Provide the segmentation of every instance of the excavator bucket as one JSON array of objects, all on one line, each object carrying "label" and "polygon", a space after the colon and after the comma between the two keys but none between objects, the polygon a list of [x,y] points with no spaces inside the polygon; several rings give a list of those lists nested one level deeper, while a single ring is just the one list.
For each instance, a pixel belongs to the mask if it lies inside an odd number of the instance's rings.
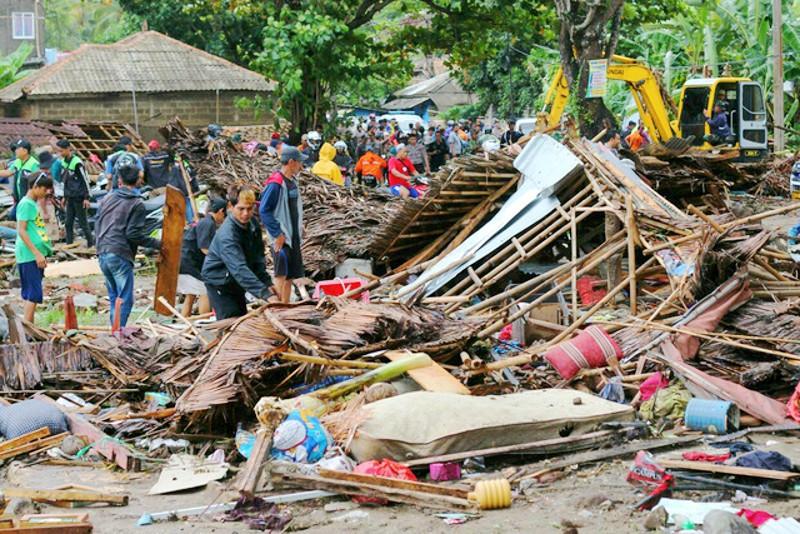
[{"label": "excavator bucket", "polygon": [[674,137],[663,143],[653,143],[647,146],[642,150],[642,154],[658,157],[669,156],[678,156],[688,151],[692,146],[694,140],[694,136],[690,136],[686,138]]}]

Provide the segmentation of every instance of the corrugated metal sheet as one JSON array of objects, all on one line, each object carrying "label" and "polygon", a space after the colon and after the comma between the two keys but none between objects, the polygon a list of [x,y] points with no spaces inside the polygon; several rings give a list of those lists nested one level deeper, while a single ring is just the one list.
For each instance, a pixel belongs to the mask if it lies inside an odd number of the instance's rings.
[{"label": "corrugated metal sheet", "polygon": [[0,102],[12,102],[24,96],[53,96],[57,95],[139,92],[213,91],[218,89],[224,91],[270,91],[275,85],[259,74],[154,31],[146,31],[111,45],[84,45],[66,58],[52,65],[48,66],[0,91]]}]

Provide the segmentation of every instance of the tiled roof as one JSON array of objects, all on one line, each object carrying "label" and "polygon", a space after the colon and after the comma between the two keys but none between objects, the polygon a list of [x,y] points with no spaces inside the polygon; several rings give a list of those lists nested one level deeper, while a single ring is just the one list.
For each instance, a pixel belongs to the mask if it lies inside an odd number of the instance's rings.
[{"label": "tiled roof", "polygon": [[47,96],[85,94],[139,92],[158,93],[162,92],[231,90],[270,91],[275,85],[259,74],[154,31],[143,31],[111,45],[83,45],[69,56],[26,77],[0,91],[0,102],[13,102],[24,96]]}]

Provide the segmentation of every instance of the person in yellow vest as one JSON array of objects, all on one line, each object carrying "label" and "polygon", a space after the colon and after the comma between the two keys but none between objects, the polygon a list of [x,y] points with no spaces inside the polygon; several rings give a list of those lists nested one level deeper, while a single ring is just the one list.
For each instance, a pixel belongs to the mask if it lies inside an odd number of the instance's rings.
[{"label": "person in yellow vest", "polygon": [[336,155],[336,150],[332,144],[326,142],[321,147],[319,155],[319,159],[312,168],[311,172],[340,186],[344,186],[344,179],[338,165],[333,161]]}]

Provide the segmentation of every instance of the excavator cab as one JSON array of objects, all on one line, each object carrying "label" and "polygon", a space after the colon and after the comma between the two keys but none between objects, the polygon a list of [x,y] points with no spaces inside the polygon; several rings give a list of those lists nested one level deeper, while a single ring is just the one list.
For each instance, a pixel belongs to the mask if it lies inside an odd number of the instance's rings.
[{"label": "excavator cab", "polygon": [[[708,150],[715,148],[723,150],[727,148],[739,150],[739,161],[750,161],[759,160],[766,156],[768,151],[767,140],[766,115],[762,88],[758,83],[746,78],[709,78],[688,80],[682,89],[678,112],[678,134],[684,138],[693,138],[693,145]],[[714,147],[703,138],[710,133],[710,128],[705,119],[704,111],[712,115],[714,106],[718,102],[723,103],[732,135],[721,144]]]},{"label": "excavator cab", "polygon": [[[761,159],[767,155],[766,112],[762,88],[758,83],[746,78],[729,77],[688,80],[682,89],[680,101],[677,108],[667,92],[662,86],[659,77],[648,66],[634,59],[613,55],[606,72],[608,80],[622,81],[626,83],[637,106],[641,118],[654,142],[673,152],[679,153],[693,147],[699,150],[737,151],[739,161],[751,161]],[[544,108],[540,114],[547,120],[536,131],[548,131],[558,127],[569,97],[570,88],[560,67],[552,79],[544,100]],[[703,138],[711,133],[703,112],[712,113],[716,101],[726,102],[726,111],[732,135],[721,144],[713,146]]]}]

